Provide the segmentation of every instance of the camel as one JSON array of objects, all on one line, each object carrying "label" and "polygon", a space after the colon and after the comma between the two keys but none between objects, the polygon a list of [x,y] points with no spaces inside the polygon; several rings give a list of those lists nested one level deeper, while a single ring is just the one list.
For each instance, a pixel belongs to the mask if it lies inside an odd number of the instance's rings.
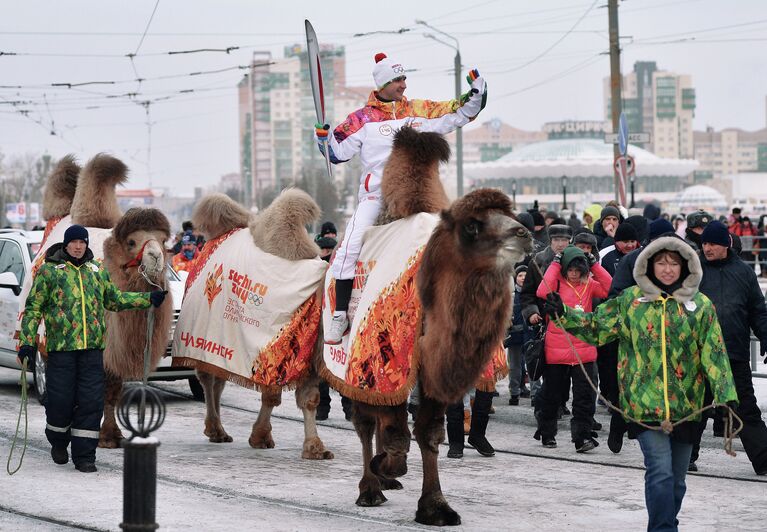
[{"label": "camel", "polygon": [[[79,224],[89,228],[91,248],[97,258],[103,256],[105,266],[116,286],[122,290],[149,291],[154,289],[137,270],[142,265],[147,276],[159,285],[164,286],[166,264],[163,243],[169,238],[170,230],[168,219],[158,209],[131,209],[123,216],[117,203],[115,188],[127,180],[127,166],[117,158],[104,154],[97,154],[81,171],[72,156],[65,156],[49,177],[44,196],[43,211],[47,219],[46,238],[37,257],[42,257],[50,244],[60,241],[66,228],[72,224]],[[114,409],[119,400],[123,380],[141,378],[143,371],[143,359],[146,340],[146,312],[135,311],[120,313],[107,312],[107,343],[104,355],[106,378],[104,421],[101,428],[99,447],[118,448],[122,435],[115,422]],[[155,325],[151,351],[151,369],[154,369],[167,348],[173,304],[170,295],[155,312]]]},{"label": "camel", "polygon": [[[412,385],[419,381],[422,398],[414,430],[423,461],[423,485],[415,520],[428,525],[456,525],[461,523],[460,515],[450,507],[441,491],[437,464],[438,447],[444,440],[444,416],[447,405],[459,401],[465,392],[476,383],[501,341],[511,313],[511,281],[514,264],[522,259],[531,242],[529,232],[513,217],[510,199],[500,191],[489,189],[474,190],[448,207],[446,195],[439,179],[438,164],[449,157],[449,147],[442,137],[433,133],[419,133],[410,128],[402,128],[395,136],[393,149],[384,171],[382,185],[384,210],[378,221],[388,222],[424,212],[440,214],[440,219],[423,250],[415,281],[423,312],[423,330],[410,355],[412,369],[405,384],[390,396],[371,393],[342,380],[327,368],[327,356],[320,364],[320,375],[340,392],[354,400],[352,421],[362,444],[363,472],[356,504],[360,506],[376,506],[386,502],[383,489],[399,489],[403,486],[395,479],[406,473],[410,436],[407,422],[406,399]],[[373,436],[377,441],[378,453],[373,455]]]},{"label": "camel", "polygon": [[[221,238],[238,229],[249,228],[252,244],[264,252],[289,261],[318,258],[319,250],[304,227],[319,219],[320,209],[308,194],[298,189],[286,189],[266,209],[254,216],[223,194],[213,194],[202,199],[193,212],[193,222],[207,238],[206,248],[214,249]],[[206,408],[204,434],[214,443],[230,442],[234,439],[226,432],[221,422],[220,401],[227,379],[261,392],[262,405],[248,441],[252,448],[271,448],[275,447],[270,420],[272,410],[281,403],[282,388],[296,388],[296,404],[303,414],[305,434],[301,457],[305,459],[333,459],[333,453],[325,448],[317,432],[315,416],[319,400],[318,378],[310,362],[300,374],[281,384],[259,384],[253,381],[224,374],[218,367],[181,357],[176,362],[196,367],[199,380],[204,389]],[[212,258],[204,258],[193,268],[203,268],[207,262],[215,260],[216,253],[212,251]],[[192,272],[186,286],[188,291],[194,274]],[[318,301],[321,295],[317,292],[316,297]]]},{"label": "camel", "polygon": [[[153,332],[149,348],[150,372],[155,369],[166,352],[168,346],[170,326],[173,318],[173,303],[170,291],[161,306],[144,311],[107,312],[107,328],[108,332],[104,357],[106,376],[104,416],[100,432],[99,447],[108,448],[118,447],[123,436],[115,420],[115,408],[121,397],[124,380],[139,380],[143,378],[148,316],[150,311],[154,313]],[[166,274],[167,262],[164,244],[170,237],[170,222],[160,210],[153,208],[130,208],[118,221],[103,246],[104,264],[114,285],[122,291],[147,292],[161,288],[166,290]]]}]

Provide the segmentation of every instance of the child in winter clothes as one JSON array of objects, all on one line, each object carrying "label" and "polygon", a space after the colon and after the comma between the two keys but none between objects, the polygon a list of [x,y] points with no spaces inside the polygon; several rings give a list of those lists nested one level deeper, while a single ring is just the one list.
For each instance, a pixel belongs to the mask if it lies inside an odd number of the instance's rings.
[{"label": "child in winter clothes", "polygon": [[509,379],[510,405],[518,405],[520,396],[526,389],[522,383],[522,347],[530,336],[530,330],[525,323],[521,311],[521,293],[528,267],[521,263],[515,269],[514,297],[512,326],[508,329],[508,336],[504,342],[506,348],[509,368]]},{"label": "child in winter clothes", "polygon": [[[596,397],[581,369],[576,355],[572,351],[565,332],[550,321],[547,327],[545,342],[546,367],[544,371],[544,385],[536,402],[537,434],[545,447],[556,447],[557,413],[562,397],[562,388],[572,381],[573,401],[572,405],[571,434],[577,452],[582,453],[595,448],[599,443],[591,436]],[[543,299],[552,291],[557,292],[566,304],[580,310],[591,312],[593,298],[606,298],[609,292],[611,277],[592,254],[586,255],[577,247],[570,245],[556,257],[545,273],[536,295]],[[593,375],[597,352],[594,346],[570,335],[570,340],[579,354],[588,375]]]}]

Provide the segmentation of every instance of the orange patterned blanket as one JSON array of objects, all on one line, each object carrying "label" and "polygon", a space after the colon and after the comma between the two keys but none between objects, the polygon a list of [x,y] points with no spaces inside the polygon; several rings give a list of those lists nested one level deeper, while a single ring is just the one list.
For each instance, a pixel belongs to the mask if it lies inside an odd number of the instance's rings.
[{"label": "orange patterned blanket", "polygon": [[194,367],[244,386],[261,390],[273,387],[294,387],[308,374],[313,349],[319,332],[320,308],[318,293],[328,265],[319,258],[295,261],[286,260],[264,252],[255,246],[247,228],[233,231],[206,245],[203,260],[195,263],[195,268],[187,280],[187,289],[174,335],[172,350],[175,365]]}]

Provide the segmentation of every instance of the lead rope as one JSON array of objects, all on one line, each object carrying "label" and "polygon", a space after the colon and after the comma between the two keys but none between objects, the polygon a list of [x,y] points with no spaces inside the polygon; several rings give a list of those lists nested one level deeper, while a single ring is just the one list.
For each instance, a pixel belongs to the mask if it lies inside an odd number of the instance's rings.
[{"label": "lead rope", "polygon": [[[17,420],[17,424],[6,466],[7,473],[12,476],[19,471],[23,463],[23,459],[26,451],[28,438],[28,418],[27,407],[28,403],[27,382],[27,367],[28,357],[22,363],[20,380],[21,384],[21,402],[19,414]],[[22,414],[24,418],[24,429],[23,446],[20,458],[18,464],[15,469],[11,470],[11,462],[13,454],[17,444]]]},{"label": "lead rope", "polygon": [[[147,317],[146,340],[144,350],[144,366],[143,377],[142,384],[147,387],[151,359],[150,355],[152,338],[153,338],[155,318],[155,309],[151,305],[147,312]],[[148,284],[161,290],[165,290],[165,288],[152,281],[146,272],[146,268],[144,264],[140,264],[137,269]],[[144,422],[146,394],[142,393],[141,396],[140,407],[138,412],[139,418],[138,422],[142,427]]]},{"label": "lead rope", "polygon": [[[555,323],[566,333],[564,335],[572,352],[576,357],[581,370],[589,385],[599,398],[604,402],[608,409],[619,413],[626,419],[648,430],[662,431],[667,434],[671,433],[674,427],[689,420],[710,409],[721,406],[727,409],[728,413],[725,423],[724,450],[729,456],[736,456],[736,453],[732,450],[733,440],[741,431],[744,425],[742,420],[729,405],[717,405],[715,402],[696,410],[687,416],[673,423],[668,418],[663,421],[660,426],[648,425],[639,420],[634,418],[626,412],[614,405],[602,395],[594,384],[584,365],[580,356],[564,326],[562,317],[555,313]],[[535,260],[531,260],[550,293],[554,293],[547,281],[540,267]],[[733,431],[733,417],[739,424],[738,429]]]}]

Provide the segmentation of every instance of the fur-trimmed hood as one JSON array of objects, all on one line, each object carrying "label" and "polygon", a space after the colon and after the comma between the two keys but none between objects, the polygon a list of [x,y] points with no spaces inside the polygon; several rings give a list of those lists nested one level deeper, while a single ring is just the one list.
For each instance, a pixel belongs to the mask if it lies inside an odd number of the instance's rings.
[{"label": "fur-trimmed hood", "polygon": [[702,268],[699,258],[692,248],[683,240],[675,236],[664,236],[654,240],[644,247],[638,256],[634,267],[633,274],[638,287],[642,290],[645,298],[650,301],[654,301],[660,297],[662,290],[652,281],[648,275],[649,262],[652,257],[662,250],[674,251],[680,254],[687,264],[688,275],[684,278],[682,285],[671,294],[674,298],[683,303],[691,300],[698,291],[698,287],[702,278]]}]

